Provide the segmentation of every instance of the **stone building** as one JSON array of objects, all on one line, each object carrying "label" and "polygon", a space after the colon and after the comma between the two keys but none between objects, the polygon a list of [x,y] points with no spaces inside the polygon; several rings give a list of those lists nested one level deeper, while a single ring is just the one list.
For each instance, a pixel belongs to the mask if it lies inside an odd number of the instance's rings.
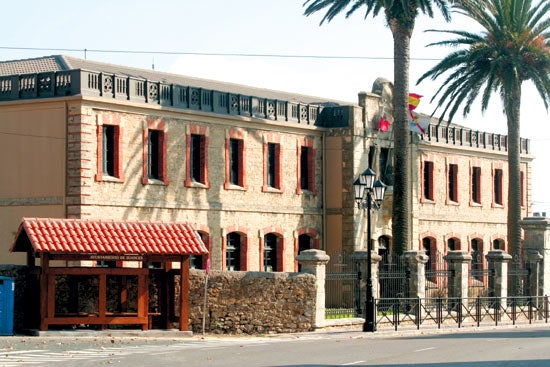
[{"label": "stone building", "polygon": [[[188,222],[194,226],[207,245],[213,269],[265,271],[296,271],[295,255],[303,249],[320,248],[331,254],[349,253],[366,248],[366,216],[354,203],[352,184],[359,173],[371,166],[390,187],[382,209],[373,214],[373,237],[380,252],[391,251],[392,132],[378,129],[381,113],[391,120],[391,84],[379,79],[369,93],[360,92],[357,104],[108,64],[64,56],[52,56],[33,59],[0,62],[0,150],[5,174],[0,179],[0,226],[0,263],[24,263],[24,259],[7,252],[22,217],[47,217]],[[411,133],[413,178],[412,249],[426,249],[429,254],[444,253],[450,248],[487,252],[495,247],[506,248],[506,192],[507,186],[506,137],[433,121],[424,135]],[[522,140],[524,216],[531,214],[531,159],[527,140]],[[206,258],[195,258],[195,267],[204,267]]]}]

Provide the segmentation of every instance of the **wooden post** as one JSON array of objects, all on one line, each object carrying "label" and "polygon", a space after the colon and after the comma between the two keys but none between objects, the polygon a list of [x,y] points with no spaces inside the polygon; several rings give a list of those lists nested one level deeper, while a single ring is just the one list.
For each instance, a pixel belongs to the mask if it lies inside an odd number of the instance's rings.
[{"label": "wooden post", "polygon": [[[107,287],[106,274],[104,273],[99,275],[99,292],[98,309],[98,313],[99,319],[104,320],[106,320],[107,296]],[[106,325],[102,324],[100,326],[101,330],[104,330],[105,326]]]},{"label": "wooden post", "polygon": [[143,274],[139,274],[138,279],[138,317],[147,321],[142,324],[142,330],[144,331],[148,330],[148,286],[147,282],[148,278],[148,273]]},{"label": "wooden post", "polygon": [[46,319],[48,316],[48,283],[49,263],[48,254],[44,253],[41,253],[41,266],[42,268],[40,276],[40,331],[48,331],[48,325]]},{"label": "wooden post", "polygon": [[181,260],[180,283],[180,331],[189,331],[189,293],[190,289],[189,282],[189,265],[190,267],[189,255],[184,255]]}]

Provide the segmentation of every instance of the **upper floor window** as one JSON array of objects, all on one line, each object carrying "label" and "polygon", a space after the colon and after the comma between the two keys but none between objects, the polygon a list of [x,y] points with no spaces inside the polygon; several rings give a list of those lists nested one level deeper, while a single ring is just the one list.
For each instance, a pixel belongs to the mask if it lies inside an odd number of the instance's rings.
[{"label": "upper floor window", "polygon": [[503,173],[502,169],[496,169],[494,170],[494,174],[493,193],[494,203],[498,205],[503,205]]},{"label": "upper floor window", "polygon": [[392,154],[393,150],[389,148],[381,148],[380,151],[379,162],[380,174],[379,176],[381,181],[385,184],[389,186],[393,186],[393,175],[394,177],[393,168],[393,163]]},{"label": "upper floor window", "polygon": [[458,202],[458,165],[456,164],[449,164],[448,169],[448,197],[449,201],[454,202]]},{"label": "upper floor window", "polygon": [[279,190],[281,189],[281,153],[280,144],[271,142],[264,145],[264,182],[263,191],[267,191],[268,188],[271,188]]},{"label": "upper floor window", "polygon": [[186,186],[190,186],[194,183],[199,183],[208,186],[208,175],[207,139],[205,135],[199,134],[189,134],[187,137],[187,149],[186,153],[187,161],[187,166]]},{"label": "upper floor window", "polygon": [[298,182],[297,193],[300,194],[305,190],[309,191],[316,195],[315,180],[315,150],[313,147],[313,139],[306,139],[305,143],[300,146],[298,150]]},{"label": "upper floor window", "polygon": [[525,183],[524,172],[522,171],[520,171],[520,199],[522,208],[524,205],[525,207]]},{"label": "upper floor window", "polygon": [[100,181],[107,177],[116,178],[120,180],[124,180],[122,169],[121,134],[121,129],[119,125],[104,124],[97,127],[97,166],[96,181]]},{"label": "upper floor window", "polygon": [[144,152],[143,150],[144,162],[142,183],[146,184],[153,180],[161,181],[165,184],[168,184],[167,173],[167,140],[163,122],[153,121],[148,121],[148,129],[144,130]]},{"label": "upper floor window", "polygon": [[472,203],[480,204],[481,202],[481,168],[479,167],[472,167],[471,176],[471,199]]},{"label": "upper floor window", "polygon": [[424,199],[432,201],[434,200],[434,163],[430,161],[424,161],[423,178],[423,195]]},{"label": "upper floor window", "polygon": [[238,186],[242,188],[246,188],[245,175],[245,149],[244,140],[238,132],[230,132],[231,137],[226,140],[226,179],[224,187],[228,189],[232,187]]}]

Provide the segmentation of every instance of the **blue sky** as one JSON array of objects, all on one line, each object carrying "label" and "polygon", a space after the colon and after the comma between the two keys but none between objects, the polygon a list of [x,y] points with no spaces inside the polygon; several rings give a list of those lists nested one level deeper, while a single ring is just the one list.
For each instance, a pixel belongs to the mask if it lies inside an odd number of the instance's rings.
[{"label": "blue sky", "polygon": [[[155,1],[129,0],[59,1],[22,0],[6,2],[2,7],[0,61],[60,54],[137,67],[157,70],[318,96],[356,103],[358,91],[371,91],[372,84],[377,77],[393,78],[393,44],[391,33],[381,17],[364,19],[361,12],[347,19],[341,16],[320,27],[321,14],[304,17],[302,0],[159,0]],[[547,167],[550,157],[550,116],[532,86],[525,84],[522,102],[522,137],[531,139],[533,152],[537,158],[534,163],[533,210],[550,212],[550,192],[544,183],[550,178]],[[419,18],[412,40],[411,55],[410,90],[425,96],[418,107],[418,112],[431,113],[434,109],[428,102],[439,84],[431,82],[415,85],[416,79],[451,50],[438,47],[424,47],[435,40],[433,34],[424,33],[424,29],[473,29],[474,25],[456,16],[449,26],[438,14],[435,19],[424,17]],[[493,96],[490,110],[482,115],[478,105],[468,117],[456,116],[454,122],[479,130],[506,134],[506,123],[498,96]],[[368,57],[359,59],[303,57],[255,57],[183,55],[178,53],[255,54],[270,55]],[[40,48],[44,50],[17,50],[9,48]],[[122,51],[148,51],[144,54]]]}]

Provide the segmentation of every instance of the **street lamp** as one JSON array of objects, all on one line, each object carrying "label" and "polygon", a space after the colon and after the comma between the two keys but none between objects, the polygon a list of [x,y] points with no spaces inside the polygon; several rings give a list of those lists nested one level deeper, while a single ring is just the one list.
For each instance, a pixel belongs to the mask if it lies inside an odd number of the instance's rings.
[{"label": "street lamp", "polygon": [[372,332],[376,331],[376,320],[375,303],[373,291],[372,268],[372,251],[371,228],[371,210],[380,208],[385,193],[386,185],[379,180],[375,181],[376,173],[370,167],[360,174],[358,179],[355,180],[354,185],[355,200],[359,209],[366,209],[367,213],[367,282],[365,310],[365,322],[363,326],[363,331],[368,332]]}]

